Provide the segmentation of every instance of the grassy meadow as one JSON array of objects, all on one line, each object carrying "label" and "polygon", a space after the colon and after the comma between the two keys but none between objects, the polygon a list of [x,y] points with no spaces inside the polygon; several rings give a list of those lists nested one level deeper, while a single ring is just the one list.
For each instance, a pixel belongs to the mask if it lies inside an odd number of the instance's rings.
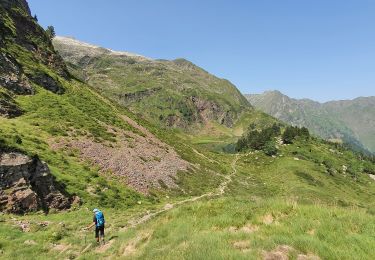
[{"label": "grassy meadow", "polygon": [[[342,163],[356,162],[352,154],[335,150],[330,146],[317,141],[307,145],[298,141],[293,144],[282,146],[277,157],[267,156],[260,152],[242,153],[235,165],[236,171],[222,196],[209,196],[198,200],[177,205],[134,227],[129,224],[129,220],[139,218],[146,214],[158,211],[168,204],[170,205],[189,197],[171,190],[159,195],[159,201],[140,201],[133,206],[125,207],[119,204],[114,207],[103,207],[107,221],[107,245],[96,247],[92,232],[86,232],[81,229],[91,221],[91,210],[85,205],[65,213],[33,214],[22,216],[3,215],[0,231],[2,256],[8,258],[19,258],[32,256],[37,259],[62,258],[96,259],[107,257],[118,259],[258,259],[277,254],[282,254],[292,259],[300,257],[310,257],[305,259],[366,259],[372,259],[375,240],[375,215],[373,197],[375,193],[375,184],[365,173],[354,177],[339,171]],[[223,176],[233,174],[231,166],[237,155],[206,151],[199,146],[190,145],[200,153],[215,162],[220,162],[221,168],[216,168]],[[190,196],[200,195],[198,186],[205,178],[198,175],[185,184],[197,189]],[[13,220],[30,222],[31,232],[23,232],[15,225]],[[321,162],[327,159],[336,170],[334,175],[329,174],[326,165]],[[40,226],[45,221],[50,223],[46,226]],[[331,153],[339,153],[334,158]],[[208,186],[202,190],[211,190]]]}]

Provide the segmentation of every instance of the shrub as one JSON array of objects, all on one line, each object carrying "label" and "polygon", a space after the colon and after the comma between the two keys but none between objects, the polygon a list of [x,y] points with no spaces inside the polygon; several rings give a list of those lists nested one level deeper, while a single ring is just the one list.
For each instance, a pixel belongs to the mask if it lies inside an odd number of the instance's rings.
[{"label": "shrub", "polygon": [[274,143],[270,141],[268,142],[267,142],[263,148],[264,153],[269,156],[271,156],[276,155],[278,151]]},{"label": "shrub", "polygon": [[347,169],[347,173],[354,179],[357,180],[358,177],[361,171],[360,166],[355,164],[350,164],[352,165],[349,165]]},{"label": "shrub", "polygon": [[52,39],[56,36],[55,30],[53,26],[48,26],[46,30],[46,33],[49,38]]},{"label": "shrub", "polygon": [[368,161],[365,161],[363,165],[363,172],[369,174],[375,174],[375,164],[372,163]]}]

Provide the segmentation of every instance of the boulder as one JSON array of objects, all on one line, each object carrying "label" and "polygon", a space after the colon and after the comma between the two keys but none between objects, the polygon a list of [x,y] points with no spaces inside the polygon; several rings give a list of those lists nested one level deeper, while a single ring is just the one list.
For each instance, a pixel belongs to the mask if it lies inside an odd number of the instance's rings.
[{"label": "boulder", "polygon": [[12,152],[10,153],[0,153],[0,210],[6,212],[20,214],[40,210],[48,211],[50,209],[64,210],[70,207],[73,199],[65,193],[58,185],[51,174],[47,164],[43,162],[37,157],[30,158],[29,156],[20,153]]},{"label": "boulder", "polygon": [[8,204],[7,206],[10,211],[14,213],[20,213],[28,211],[36,211],[38,210],[38,206],[40,202],[36,193],[29,188],[26,189],[13,192],[9,195],[7,203]]}]

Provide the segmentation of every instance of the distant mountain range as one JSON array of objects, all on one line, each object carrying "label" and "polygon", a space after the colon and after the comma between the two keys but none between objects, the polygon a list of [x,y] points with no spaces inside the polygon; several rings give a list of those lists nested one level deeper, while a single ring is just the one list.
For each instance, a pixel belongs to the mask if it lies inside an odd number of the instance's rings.
[{"label": "distant mountain range", "polygon": [[[54,46],[65,61],[70,72],[75,76],[93,87],[108,98],[155,123],[170,127],[175,127],[185,129],[195,129],[200,126],[214,122],[231,128],[238,121],[245,110],[249,112],[252,108],[236,87],[226,80],[218,78],[203,69],[184,59],[168,60],[156,60],[137,54],[115,51],[83,42],[67,37],[55,37],[53,41]],[[311,132],[327,140],[348,143],[353,149],[375,153],[375,97],[361,98],[345,101],[336,101],[321,103],[306,99],[299,100],[290,98],[277,91],[269,91],[262,94],[249,95],[245,96],[251,104],[261,110],[287,123],[294,125],[308,127]]]},{"label": "distant mountain range", "polygon": [[370,151],[371,153],[375,153],[375,97],[360,97],[352,100],[332,101],[324,103],[320,103],[309,99],[294,99],[287,96],[278,91],[267,91],[261,94],[251,94],[245,95],[248,100],[253,106],[287,123],[298,126],[306,126],[311,132],[328,140],[344,142],[357,149]]}]

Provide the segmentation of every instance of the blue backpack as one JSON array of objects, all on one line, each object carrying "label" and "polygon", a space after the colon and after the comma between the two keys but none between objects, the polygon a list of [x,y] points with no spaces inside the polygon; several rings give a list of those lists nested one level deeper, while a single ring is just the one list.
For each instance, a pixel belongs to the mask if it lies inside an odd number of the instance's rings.
[{"label": "blue backpack", "polygon": [[96,225],[98,227],[104,226],[105,222],[104,216],[102,212],[100,211],[99,211],[95,214],[97,222]]}]

